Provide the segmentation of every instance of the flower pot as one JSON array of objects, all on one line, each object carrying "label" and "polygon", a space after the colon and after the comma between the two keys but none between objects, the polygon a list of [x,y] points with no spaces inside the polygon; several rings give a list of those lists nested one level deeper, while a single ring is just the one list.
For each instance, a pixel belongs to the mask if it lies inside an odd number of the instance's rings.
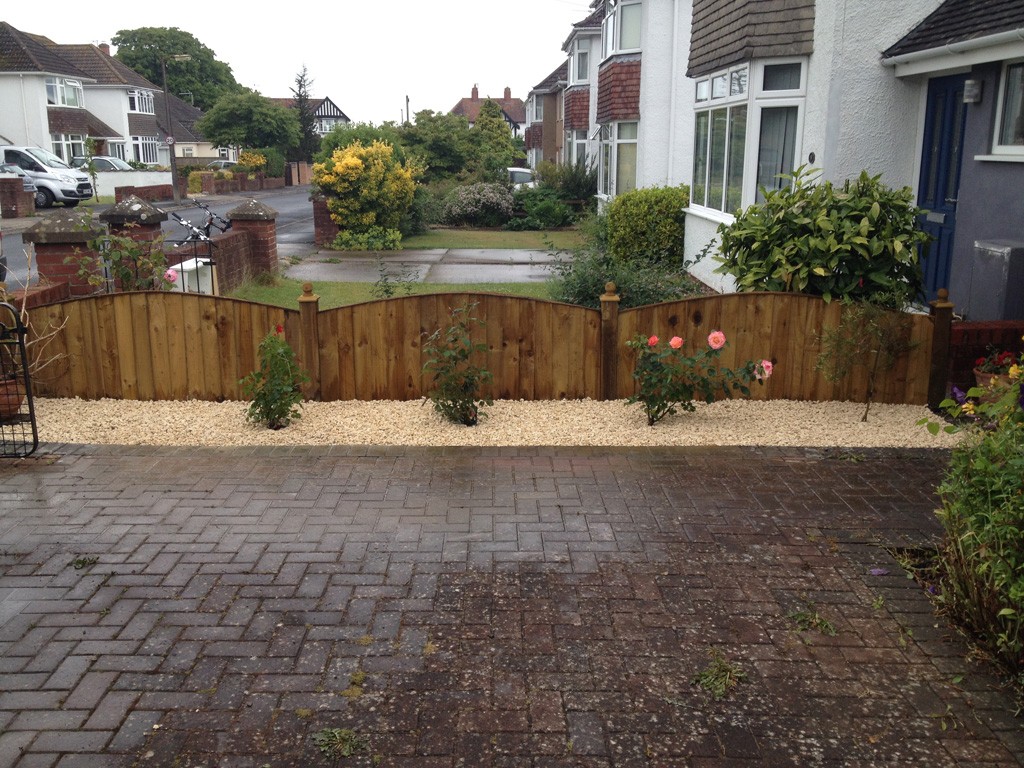
[{"label": "flower pot", "polygon": [[20,380],[11,378],[0,381],[0,420],[6,420],[11,418],[19,413],[25,394],[24,388]]},{"label": "flower pot", "polygon": [[1005,389],[1009,388],[1011,384],[1011,380],[1008,374],[1003,374],[984,372],[976,368],[972,370],[976,380],[977,386],[986,389],[991,389],[994,394],[989,394],[979,398],[983,402],[995,402],[999,400]]}]

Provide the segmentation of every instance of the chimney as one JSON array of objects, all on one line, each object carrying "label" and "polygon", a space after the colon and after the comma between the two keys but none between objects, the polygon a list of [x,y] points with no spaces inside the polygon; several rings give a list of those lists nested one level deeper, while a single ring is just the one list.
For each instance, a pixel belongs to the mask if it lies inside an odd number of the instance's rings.
[{"label": "chimney", "polygon": [[100,43],[98,46],[101,51],[107,56],[110,57],[110,47],[108,43]]},{"label": "chimney", "polygon": [[505,100],[509,100],[513,97],[511,95],[511,91],[510,87],[506,86],[504,90],[504,98]]},{"label": "chimney", "polygon": [[471,96],[472,100],[479,100],[479,95],[478,88],[476,84],[474,84],[471,91]]}]

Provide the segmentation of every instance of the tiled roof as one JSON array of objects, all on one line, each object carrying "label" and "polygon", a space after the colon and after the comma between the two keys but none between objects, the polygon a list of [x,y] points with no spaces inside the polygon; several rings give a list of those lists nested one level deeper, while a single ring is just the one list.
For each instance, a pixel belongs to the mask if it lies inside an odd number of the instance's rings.
[{"label": "tiled roof", "polygon": [[[314,114],[318,117],[330,117],[341,118],[349,122],[348,116],[328,97],[319,99],[311,98],[309,102],[312,108]],[[297,108],[296,98],[291,97],[285,98],[275,97],[269,100],[280,106],[291,109]]]},{"label": "tiled roof", "polygon": [[573,24],[573,29],[566,39],[563,43],[562,49],[567,50],[574,37],[583,32],[591,33],[600,32],[605,15],[605,9],[603,0],[591,4],[595,9],[591,14],[581,21]]},{"label": "tiled roof", "polygon": [[157,90],[161,87],[156,85],[94,45],[88,44],[80,44],[58,45],[54,44],[53,49],[98,83],[104,85],[120,85]]},{"label": "tiled roof", "polygon": [[[279,106],[291,109],[297,108],[297,100],[293,97],[282,98],[276,97],[271,97],[270,101]],[[318,99],[310,98],[309,102],[315,112],[326,99]]]},{"label": "tiled roof", "polygon": [[541,82],[534,86],[531,92],[550,92],[558,90],[560,86],[564,87],[568,78],[568,61],[565,60]]},{"label": "tiled roof", "polygon": [[1024,0],[946,0],[903,38],[883,53],[885,59],[909,53],[939,48],[949,44],[988,36],[1001,32],[1024,28]]},{"label": "tiled roof", "polygon": [[50,47],[56,45],[45,38],[22,32],[5,22],[0,22],[0,72],[16,73],[21,72],[50,73],[84,79],[92,79],[87,73],[81,70]]},{"label": "tiled roof", "polygon": [[[196,123],[204,116],[202,110],[172,94],[168,94],[170,109],[173,126],[173,136],[180,142],[204,142],[206,137],[196,127]],[[164,121],[165,110],[163,106],[163,93],[159,92],[155,94],[157,102],[156,110],[161,125]]]},{"label": "tiled roof", "polygon": [[76,133],[101,138],[120,138],[120,134],[86,109],[58,107],[49,107],[47,113],[49,130],[54,133]]},{"label": "tiled roof", "polygon": [[522,124],[526,122],[526,115],[525,102],[518,98],[506,98],[485,97],[476,99],[470,98],[463,98],[450,110],[451,114],[466,116],[469,123],[474,123],[484,102],[488,100],[495,102],[512,122]]}]

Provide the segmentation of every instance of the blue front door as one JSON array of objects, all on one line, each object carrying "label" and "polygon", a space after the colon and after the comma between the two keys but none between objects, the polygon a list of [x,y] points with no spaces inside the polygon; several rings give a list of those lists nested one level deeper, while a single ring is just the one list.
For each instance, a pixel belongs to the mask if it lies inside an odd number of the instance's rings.
[{"label": "blue front door", "polygon": [[963,99],[966,74],[930,79],[928,87],[927,113],[924,130],[918,205],[927,211],[921,226],[933,237],[922,263],[927,299],[934,299],[939,288],[948,288],[955,229],[966,111]]}]

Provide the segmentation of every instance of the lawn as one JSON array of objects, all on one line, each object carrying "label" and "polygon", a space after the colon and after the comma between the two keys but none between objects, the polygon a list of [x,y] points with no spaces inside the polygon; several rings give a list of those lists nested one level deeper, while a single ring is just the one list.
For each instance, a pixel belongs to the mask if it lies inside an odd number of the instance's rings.
[{"label": "lawn", "polygon": [[[547,283],[476,283],[470,284],[410,283],[411,294],[466,292],[490,292],[544,299],[550,299]],[[286,278],[278,278],[272,285],[265,285],[249,282],[231,293],[230,297],[295,309],[299,306],[297,300],[302,293],[302,281]],[[359,282],[318,282],[314,290],[320,297],[319,306],[321,310],[373,300],[377,298],[372,292],[375,284]],[[398,289],[396,296],[405,295],[404,291]]]},{"label": "lawn", "polygon": [[403,238],[402,244],[405,249],[487,249],[572,250],[582,245],[582,237],[579,231],[575,229],[548,231],[514,231],[479,229],[432,229],[425,234]]}]

